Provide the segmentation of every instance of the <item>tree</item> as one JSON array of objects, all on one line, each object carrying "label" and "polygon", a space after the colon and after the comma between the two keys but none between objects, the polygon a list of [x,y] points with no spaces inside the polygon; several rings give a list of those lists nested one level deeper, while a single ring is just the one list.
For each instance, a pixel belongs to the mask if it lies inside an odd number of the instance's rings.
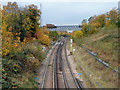
[{"label": "tree", "polygon": [[82,31],[84,34],[84,35],[88,33],[88,27],[87,23],[83,23],[82,26]]},{"label": "tree", "polygon": [[96,28],[98,28],[102,25],[98,22],[96,22],[92,25]]},{"label": "tree", "polygon": [[17,13],[19,8],[18,7],[17,3],[16,2],[10,3],[12,2],[8,2],[8,5],[3,7],[5,8],[4,16],[6,16],[8,17],[4,19],[5,18],[3,18],[5,21],[5,22],[8,26],[7,25],[8,29],[11,25],[12,29],[13,34],[19,33],[18,32],[19,28],[17,27],[18,25],[17,21],[18,23],[18,13]]},{"label": "tree", "polygon": [[45,35],[49,35],[49,32],[46,26],[44,26],[43,29]]},{"label": "tree", "polygon": [[105,26],[107,26],[107,28],[110,24],[110,20],[107,20]]},{"label": "tree", "polygon": [[49,36],[54,42],[59,36],[59,35],[57,31],[51,31],[49,32]]},{"label": "tree", "polygon": [[97,24],[99,23],[100,24],[96,27],[98,28],[98,26],[103,27],[105,26],[106,21],[105,17],[106,19],[105,14],[100,14],[102,15],[98,15],[96,18]]},{"label": "tree", "polygon": [[83,19],[82,23],[87,23],[87,19]]},{"label": "tree", "polygon": [[83,32],[81,31],[74,31],[73,33],[73,37],[79,39],[83,36]]},{"label": "tree", "polygon": [[118,19],[118,13],[116,9],[112,9],[108,14],[107,16],[107,20],[110,20],[110,24],[115,25],[117,23]]},{"label": "tree", "polygon": [[25,35],[28,34],[29,31],[29,34],[32,33],[31,27],[33,23],[32,23],[30,18],[28,17],[26,17],[23,21],[23,26],[22,24],[24,31],[22,32],[25,32]]},{"label": "tree", "polygon": [[0,29],[1,31],[2,21],[2,14],[1,7],[1,3],[0,6]]},{"label": "tree", "polygon": [[92,16],[88,19],[89,23],[92,19]]},{"label": "tree", "polygon": [[50,40],[49,36],[44,34],[44,30],[38,28],[36,34],[35,35],[40,43],[44,45],[49,46],[50,42]]},{"label": "tree", "polygon": [[12,32],[12,27],[9,27],[7,31],[6,27],[7,29],[7,25],[4,23],[3,22],[2,29],[2,55],[5,56],[12,52],[14,52],[14,54],[17,50],[18,46],[20,42],[20,38],[18,35],[14,40],[14,36]]},{"label": "tree", "polygon": [[28,11],[30,12],[26,15],[30,18],[32,25],[31,23],[32,26],[30,28],[32,32],[32,37],[34,37],[34,35],[36,32],[36,31],[40,24],[39,21],[41,12],[39,12],[41,11],[36,8],[38,7],[33,4],[32,4],[28,6]]}]

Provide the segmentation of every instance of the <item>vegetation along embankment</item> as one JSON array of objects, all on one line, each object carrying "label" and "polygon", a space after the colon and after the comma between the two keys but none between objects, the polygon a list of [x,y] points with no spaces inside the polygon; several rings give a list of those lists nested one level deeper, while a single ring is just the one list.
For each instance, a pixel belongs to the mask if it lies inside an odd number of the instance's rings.
[{"label": "vegetation along embankment", "polygon": [[[0,28],[2,39],[2,46],[1,48],[2,52],[0,53],[2,56],[2,88],[34,88],[36,87],[37,89],[37,83],[35,80],[35,78],[37,74],[36,72],[39,67],[40,67],[41,63],[44,59],[46,57],[46,53],[48,49],[51,45],[51,41],[55,42],[54,41],[59,37],[60,33],[55,32],[49,32],[46,27],[41,28],[39,23],[40,17],[42,12],[38,9],[37,10],[37,6],[33,4],[23,7],[19,7],[17,3],[16,2],[10,3],[12,2],[8,2],[8,4],[4,6],[3,5],[3,9],[0,8],[1,11],[0,14],[1,19],[2,23],[0,21]],[[41,48],[46,47],[45,51]]]},{"label": "vegetation along embankment", "polygon": [[[80,31],[74,31],[71,35],[71,39],[72,37],[74,42],[73,44],[73,48],[77,49],[76,50],[73,54],[74,55],[79,59],[82,64],[84,64],[84,65],[87,69],[93,76],[103,87],[118,87],[118,77],[116,73],[106,67],[102,64],[97,61],[94,57],[87,52],[86,51],[87,48],[90,52],[91,51],[96,54],[96,57],[98,57],[102,60],[110,65],[110,67],[116,69],[114,70],[118,70],[118,67],[120,67],[118,63],[118,50],[120,49],[118,39],[119,41],[120,36],[118,33],[118,27],[120,26],[120,22],[118,16],[118,9],[115,9],[115,8],[104,14],[99,15],[97,16],[95,15],[91,17],[87,20],[88,19],[84,19],[82,22],[82,30]],[[88,86],[89,87],[94,87],[94,84],[90,85],[90,83],[88,84],[89,81],[83,77],[84,78],[86,83]],[[80,71],[79,64],[77,68],[79,73],[81,70]],[[75,63],[77,64],[79,63]],[[82,73],[84,73],[83,71]]]}]

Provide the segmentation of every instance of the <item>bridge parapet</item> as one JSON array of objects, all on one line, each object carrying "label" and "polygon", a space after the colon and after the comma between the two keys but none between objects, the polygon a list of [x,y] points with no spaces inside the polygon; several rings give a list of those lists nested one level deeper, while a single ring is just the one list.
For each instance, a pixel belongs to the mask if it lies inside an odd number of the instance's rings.
[{"label": "bridge parapet", "polygon": [[50,32],[51,31],[71,31],[69,30],[76,31],[81,30],[82,26],[77,25],[74,25],[70,26],[56,26],[56,28],[48,28]]}]

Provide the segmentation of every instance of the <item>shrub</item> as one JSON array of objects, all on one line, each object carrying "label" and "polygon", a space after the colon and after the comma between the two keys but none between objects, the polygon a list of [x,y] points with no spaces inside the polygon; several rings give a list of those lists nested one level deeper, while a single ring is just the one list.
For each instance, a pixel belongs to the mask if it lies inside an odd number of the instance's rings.
[{"label": "shrub", "polygon": [[44,45],[49,46],[50,42],[50,39],[48,35],[45,35],[42,29],[37,29],[37,31],[35,35],[40,43]]},{"label": "shrub", "polygon": [[39,59],[40,62],[43,58],[42,45],[41,46],[39,42],[38,44],[37,40],[36,42],[27,43],[23,45],[22,50],[22,52],[23,50],[26,55],[29,54],[27,55],[33,54],[34,57]]}]

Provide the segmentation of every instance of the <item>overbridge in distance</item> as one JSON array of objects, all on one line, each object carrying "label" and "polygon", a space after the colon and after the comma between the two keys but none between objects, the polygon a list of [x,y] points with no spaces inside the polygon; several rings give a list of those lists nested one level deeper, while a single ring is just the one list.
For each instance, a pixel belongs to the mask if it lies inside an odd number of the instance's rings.
[{"label": "overbridge in distance", "polygon": [[49,31],[62,31],[62,32],[66,31],[70,32],[74,31],[78,31],[81,30],[82,26],[80,25],[68,25],[56,26],[52,24],[46,24],[47,27]]}]

